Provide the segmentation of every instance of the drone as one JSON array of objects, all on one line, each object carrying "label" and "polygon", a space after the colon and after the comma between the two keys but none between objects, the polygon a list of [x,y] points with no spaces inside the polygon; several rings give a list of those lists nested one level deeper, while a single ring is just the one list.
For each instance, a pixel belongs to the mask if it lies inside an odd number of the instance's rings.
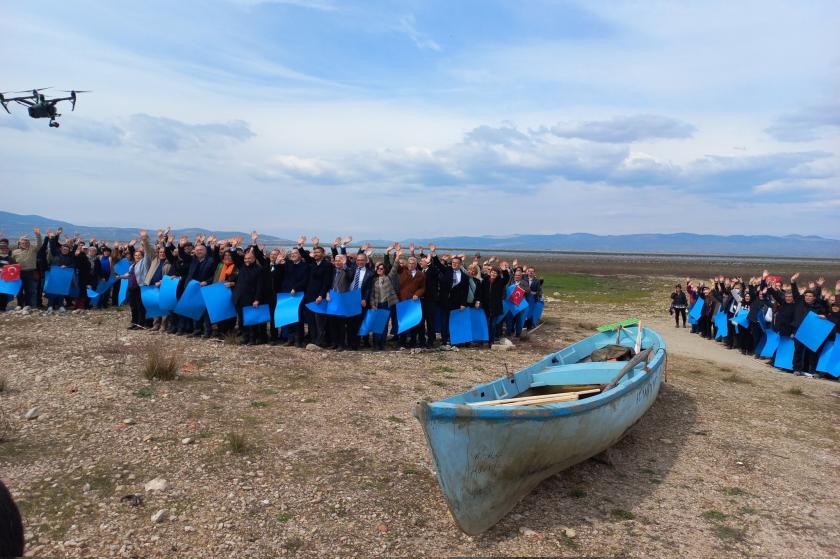
[{"label": "drone", "polygon": [[71,111],[75,109],[77,94],[89,92],[89,91],[72,90],[70,91],[61,90],[62,92],[71,94],[66,97],[47,98],[41,91],[50,88],[46,87],[31,90],[31,94],[17,97],[8,98],[3,95],[7,94],[30,93],[30,90],[0,93],[0,102],[7,113],[11,114],[8,108],[8,103],[13,102],[26,106],[30,117],[35,118],[50,118],[49,126],[58,128],[60,123],[55,120],[62,115],[57,113],[56,104],[61,101],[70,101],[72,106]]}]

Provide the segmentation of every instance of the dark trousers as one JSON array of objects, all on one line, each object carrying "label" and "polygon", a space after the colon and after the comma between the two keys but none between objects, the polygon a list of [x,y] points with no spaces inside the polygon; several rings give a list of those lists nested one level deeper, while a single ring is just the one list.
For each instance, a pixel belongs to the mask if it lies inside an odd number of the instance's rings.
[{"label": "dark trousers", "polygon": [[685,308],[674,308],[674,314],[676,326],[679,326],[680,322],[680,315],[682,318],[682,323],[684,328],[687,320],[687,314]]},{"label": "dark trousers", "polygon": [[738,343],[738,347],[740,348],[741,352],[745,354],[753,352],[755,342],[752,334],[751,329],[740,326],[737,326],[738,331],[737,335]]},{"label": "dark trousers", "polygon": [[818,359],[818,353],[812,351],[798,340],[794,339],[795,345],[793,363],[794,371],[800,372],[815,373],[815,371]]},{"label": "dark trousers", "polygon": [[332,316],[328,316],[327,321],[331,340],[334,347],[343,348],[347,346],[347,317]]},{"label": "dark trousers", "polygon": [[441,323],[441,344],[449,344],[449,322],[450,310],[447,304],[438,304],[437,309],[440,315]]},{"label": "dark trousers", "polygon": [[326,317],[322,314],[314,312],[304,306],[304,317],[307,325],[311,343],[319,346],[323,346],[325,342],[326,330]]},{"label": "dark trousers", "polygon": [[203,333],[205,335],[209,336],[212,331],[212,325],[210,321],[208,313],[205,311],[200,319],[194,321],[193,330],[193,334],[195,335]]},{"label": "dark trousers", "polygon": [[18,295],[18,305],[22,307],[29,306],[33,308],[37,306],[38,281],[37,272],[34,270],[30,270],[26,271],[21,271],[20,278],[22,283],[21,290]]},{"label": "dark trousers", "polygon": [[421,323],[419,326],[420,330],[419,335],[421,344],[431,346],[435,340],[436,336],[436,323],[437,305],[435,301],[423,299],[422,302],[422,308],[423,318]]},{"label": "dark trousers", "polygon": [[361,338],[358,333],[367,311],[367,309],[363,308],[361,313],[355,316],[349,317],[346,319],[347,339],[347,346],[353,350],[358,350],[360,346]]},{"label": "dark trousers", "polygon": [[127,295],[129,302],[131,313],[131,324],[134,325],[143,326],[145,321],[145,309],[142,303],[140,286],[136,287],[129,287]]}]

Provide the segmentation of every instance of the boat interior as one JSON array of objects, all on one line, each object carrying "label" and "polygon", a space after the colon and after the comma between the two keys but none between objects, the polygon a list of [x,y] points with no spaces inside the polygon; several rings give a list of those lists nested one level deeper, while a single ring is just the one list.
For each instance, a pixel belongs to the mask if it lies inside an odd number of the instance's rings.
[{"label": "boat interior", "polygon": [[[594,398],[604,393],[605,389],[630,363],[636,355],[634,349],[637,339],[638,327],[625,327],[615,331],[600,333],[580,341],[546,357],[536,363],[517,372],[476,387],[469,391],[443,400],[438,403],[463,404],[474,406],[554,406],[589,398]],[[661,342],[659,336],[643,328],[640,353],[645,353],[652,359]],[[628,369],[614,387],[618,388],[645,374],[646,359],[642,360]]]}]

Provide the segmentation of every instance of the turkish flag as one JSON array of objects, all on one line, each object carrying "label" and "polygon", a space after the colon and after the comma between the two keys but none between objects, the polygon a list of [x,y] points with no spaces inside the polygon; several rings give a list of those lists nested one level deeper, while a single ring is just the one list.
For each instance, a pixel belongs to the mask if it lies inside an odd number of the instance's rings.
[{"label": "turkish flag", "polygon": [[0,276],[3,280],[8,282],[15,281],[20,279],[20,274],[21,268],[20,264],[8,264],[3,267]]},{"label": "turkish flag", "polygon": [[511,293],[509,297],[509,301],[517,306],[521,303],[526,293],[524,289],[518,285],[517,285]]},{"label": "turkish flag", "polygon": [[782,283],[782,277],[779,275],[768,275],[766,279],[768,283],[772,284],[777,283]]}]

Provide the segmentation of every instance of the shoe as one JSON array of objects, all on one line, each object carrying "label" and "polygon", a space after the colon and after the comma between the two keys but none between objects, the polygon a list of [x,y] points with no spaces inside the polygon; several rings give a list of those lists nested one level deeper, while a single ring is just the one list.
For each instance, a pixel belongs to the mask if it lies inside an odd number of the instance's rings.
[{"label": "shoe", "polygon": [[24,309],[22,307],[18,305],[19,306],[16,306],[14,310],[16,311],[20,311]]},{"label": "shoe", "polygon": [[58,310],[58,312],[64,313],[65,311],[66,313],[66,308],[64,306],[60,306]]},{"label": "shoe", "polygon": [[159,331],[160,329],[160,324],[156,324],[150,329],[153,331]]},{"label": "shoe", "polygon": [[810,373],[803,373],[803,377],[804,376],[808,378],[815,378],[815,375]]},{"label": "shoe", "polygon": [[178,336],[184,336],[188,334],[188,332],[184,331],[179,331],[175,334]]},{"label": "shoe", "polygon": [[208,339],[212,337],[212,333],[210,332],[204,332],[201,337],[204,339]]},{"label": "shoe", "polygon": [[52,314],[54,311],[55,310],[51,307],[48,307],[46,311],[47,314]]},{"label": "shoe", "polygon": [[136,324],[132,324],[127,327],[128,330],[134,330],[138,329],[138,326]]},{"label": "shoe", "polygon": [[196,338],[201,336],[202,334],[202,332],[200,331],[193,331],[191,334],[192,337],[196,337]]},{"label": "shoe", "polygon": [[24,306],[22,310],[25,311],[29,311],[31,310],[31,306],[27,305],[25,306]]},{"label": "shoe", "polygon": [[291,347],[296,345],[296,343],[295,341],[290,339],[286,342],[286,346]]}]

